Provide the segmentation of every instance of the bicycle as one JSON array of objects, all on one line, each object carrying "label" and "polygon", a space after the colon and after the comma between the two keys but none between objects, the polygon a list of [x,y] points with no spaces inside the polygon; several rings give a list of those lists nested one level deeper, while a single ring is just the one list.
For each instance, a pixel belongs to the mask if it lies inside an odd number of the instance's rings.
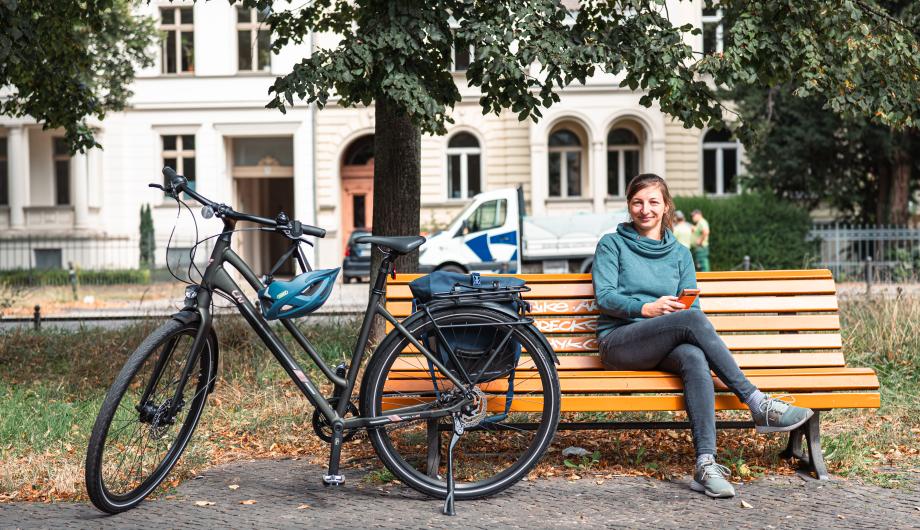
[{"label": "bicycle", "polygon": [[[204,217],[216,216],[224,222],[200,281],[186,288],[185,307],[152,333],[131,354],[106,395],[89,439],[85,472],[87,490],[92,503],[103,512],[117,513],[133,508],[160,486],[186,449],[217,379],[218,342],[210,308],[214,294],[227,297],[272,353],[299,390],[314,407],[313,426],[318,436],[330,444],[329,464],[322,481],[326,486],[344,483],[340,468],[342,444],[365,430],[380,460],[399,480],[418,491],[445,500],[444,513],[453,514],[453,499],[473,499],[499,493],[528,474],[550,443],[559,421],[560,389],[555,367],[555,353],[529,317],[511,312],[497,302],[521,299],[521,289],[493,293],[479,304],[468,296],[443,296],[419,308],[399,322],[381,302],[388,276],[395,276],[394,259],[421,246],[424,237],[365,236],[362,240],[376,246],[383,256],[349,364],[329,367],[290,318],[284,318],[286,307],[275,308],[273,300],[261,297],[253,305],[224,267],[229,264],[257,293],[287,283],[276,283],[270,276],[286,258],[295,261],[306,274],[311,271],[300,244],[311,244],[306,236],[325,237],[325,230],[289,219],[282,211],[274,220],[235,211],[227,205],[214,203],[188,187],[186,179],[167,166],[163,171],[167,184],[151,184],[182,204],[180,193],[202,203]],[[269,275],[260,279],[230,245],[237,221],[248,221],[291,241],[290,248]],[[281,313],[280,321],[334,389],[327,399],[274,332],[263,314],[270,304]],[[356,406],[353,395],[368,345],[372,321],[379,314],[393,327],[372,354],[365,368]],[[476,328],[475,343],[488,345],[480,351],[450,347],[469,338]],[[508,360],[508,351],[516,351],[511,368],[496,368]],[[442,458],[445,434],[450,434],[445,463]]]}]

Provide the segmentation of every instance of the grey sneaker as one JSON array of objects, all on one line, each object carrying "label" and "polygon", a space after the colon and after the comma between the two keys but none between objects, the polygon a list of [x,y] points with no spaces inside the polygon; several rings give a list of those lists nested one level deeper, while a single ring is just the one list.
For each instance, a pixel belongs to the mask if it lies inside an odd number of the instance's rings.
[{"label": "grey sneaker", "polygon": [[781,399],[767,397],[757,409],[751,411],[755,424],[756,431],[760,433],[783,432],[794,430],[804,424],[814,413],[811,409],[795,406]]},{"label": "grey sneaker", "polygon": [[725,478],[731,475],[729,469],[724,466],[717,464],[714,460],[710,459],[697,466],[690,487],[693,491],[704,492],[707,496],[715,498],[729,498],[735,496],[735,492],[733,487]]}]

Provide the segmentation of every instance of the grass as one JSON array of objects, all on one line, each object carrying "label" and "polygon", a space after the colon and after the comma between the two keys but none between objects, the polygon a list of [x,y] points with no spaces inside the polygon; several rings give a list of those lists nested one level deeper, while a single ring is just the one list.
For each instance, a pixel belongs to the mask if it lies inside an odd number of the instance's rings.
[{"label": "grass", "polygon": [[[143,322],[116,330],[13,330],[0,334],[0,501],[82,499],[85,495],[82,482],[86,443],[105,391],[132,350],[159,322]],[[878,372],[882,389],[881,410],[838,410],[822,418],[824,451],[832,472],[890,487],[914,484],[920,457],[920,297],[849,299],[841,304],[845,354],[851,366],[870,366]],[[326,446],[313,434],[310,420],[313,410],[252,331],[239,321],[228,317],[217,322],[221,353],[220,379],[193,441],[166,487],[170,488],[207,467],[224,462],[253,457],[298,457],[322,464],[328,455]],[[584,447],[591,453],[591,464],[584,469],[593,475],[642,474],[663,477],[686,474],[694,459],[689,432],[682,430],[654,431],[561,431],[533,476],[565,475],[575,473],[564,465],[563,449],[570,446]],[[789,464],[776,456],[784,444],[784,436],[761,436],[749,431],[719,431],[720,459],[741,479],[755,478],[765,473],[792,473]],[[358,323],[345,320],[317,326],[303,325],[303,331],[324,359],[333,365],[350,356]],[[346,444],[342,462],[377,463],[369,444],[360,435],[357,442]],[[685,419],[684,412],[632,413],[628,419]],[[607,414],[578,414],[579,421],[602,421],[614,417]],[[385,483],[393,478],[382,468],[366,480]],[[289,338],[288,346],[306,368],[312,365]],[[722,419],[744,416],[741,412],[719,413]]]}]

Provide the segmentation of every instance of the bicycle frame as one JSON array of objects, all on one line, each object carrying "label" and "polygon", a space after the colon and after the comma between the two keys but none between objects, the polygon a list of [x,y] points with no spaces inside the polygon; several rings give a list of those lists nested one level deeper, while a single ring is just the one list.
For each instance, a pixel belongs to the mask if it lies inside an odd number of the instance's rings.
[{"label": "bicycle frame", "polygon": [[181,381],[175,392],[173,407],[178,407],[183,388],[197,361],[197,355],[207,338],[213,323],[210,307],[213,291],[220,291],[234,301],[236,308],[280,363],[296,386],[336,430],[382,427],[389,424],[413,420],[438,418],[453,414],[472,401],[466,396],[453,406],[430,411],[427,404],[388,410],[385,416],[344,418],[353,393],[359,371],[369,340],[370,329],[375,315],[381,315],[446,377],[458,388],[468,392],[471,385],[460,380],[433,354],[408,331],[381,303],[387,276],[391,271],[394,255],[385,252],[345,377],[340,375],[326,364],[306,338],[289,319],[278,319],[335,387],[334,396],[342,396],[334,409],[325,399],[311,378],[303,370],[261,314],[243,294],[239,286],[224,268],[225,262],[237,270],[256,292],[264,286],[249,266],[230,248],[231,236],[236,223],[233,219],[223,218],[225,230],[218,238],[193,301],[188,300],[185,310],[196,311],[200,316],[201,322],[188,357]]}]

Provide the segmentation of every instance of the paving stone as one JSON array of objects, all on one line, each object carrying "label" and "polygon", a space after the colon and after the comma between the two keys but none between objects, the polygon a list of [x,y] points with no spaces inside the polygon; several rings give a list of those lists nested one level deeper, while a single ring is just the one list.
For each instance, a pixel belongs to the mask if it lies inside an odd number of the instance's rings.
[{"label": "paving stone", "polygon": [[[425,497],[402,485],[374,485],[363,479],[365,472],[352,471],[343,487],[327,489],[321,485],[322,467],[298,460],[241,461],[208,470],[200,479],[186,481],[172,499],[147,500],[133,510],[114,516],[103,515],[90,505],[79,503],[17,503],[0,505],[0,528],[301,528],[305,527],[376,528],[667,528],[707,527],[726,528],[920,528],[920,494],[915,490],[891,490],[840,479],[828,483],[787,476],[775,476],[736,486],[738,496],[733,499],[711,499],[688,489],[689,478],[667,482],[639,477],[618,477],[604,480],[599,486],[593,479],[570,481],[559,478],[520,482],[504,493],[490,498],[457,503],[457,517],[441,516],[442,501]],[[194,503],[203,500],[216,503],[202,508]],[[254,499],[256,504],[242,505],[240,501]],[[239,484],[239,489],[228,489],[230,484]]]}]

